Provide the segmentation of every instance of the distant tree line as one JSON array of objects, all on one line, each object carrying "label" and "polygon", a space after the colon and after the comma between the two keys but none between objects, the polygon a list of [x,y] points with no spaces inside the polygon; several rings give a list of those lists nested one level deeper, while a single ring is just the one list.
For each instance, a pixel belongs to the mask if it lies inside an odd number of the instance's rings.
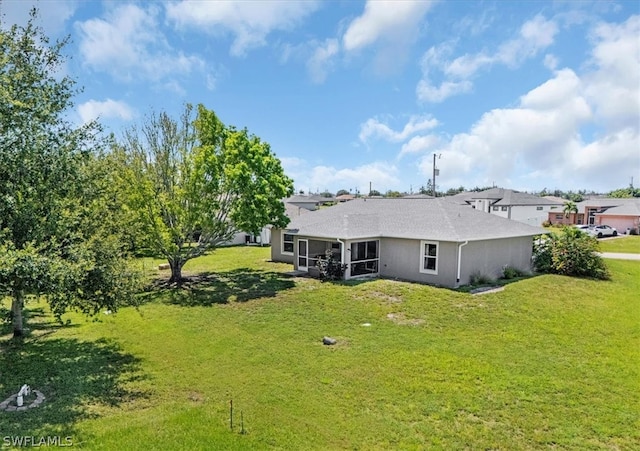
[{"label": "distant tree line", "polygon": [[[541,197],[548,196],[552,196],[564,199],[575,203],[580,202],[589,196],[603,195],[608,197],[623,198],[640,197],[640,188],[634,188],[631,184],[629,187],[614,190],[607,193],[601,193],[591,190],[582,189],[576,191],[570,190],[566,191],[558,189],[551,190],[544,188],[540,191],[531,193]],[[462,185],[456,188],[450,188],[445,191],[436,189],[437,197],[450,196],[465,192],[479,192],[498,187],[496,186],[475,186],[471,188],[466,188]],[[385,192],[373,189],[367,194],[370,196],[394,198],[412,194],[412,192],[402,192],[395,190],[389,190]],[[418,194],[433,195],[433,186],[430,178],[425,185],[421,185],[417,191]],[[354,190],[341,189],[336,192],[335,196],[353,194]],[[324,197],[334,197],[334,194],[326,190],[318,194]],[[357,190],[355,196],[361,194]]]}]

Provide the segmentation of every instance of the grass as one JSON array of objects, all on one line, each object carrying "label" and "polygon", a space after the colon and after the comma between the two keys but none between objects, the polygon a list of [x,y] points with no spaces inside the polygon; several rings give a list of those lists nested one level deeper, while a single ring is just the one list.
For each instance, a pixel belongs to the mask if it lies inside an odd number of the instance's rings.
[{"label": "grass", "polygon": [[603,252],[634,253],[640,254],[640,235],[631,235],[613,239],[600,240],[600,250]]},{"label": "grass", "polygon": [[[92,320],[67,314],[72,326],[60,327],[52,322],[42,304],[29,305],[33,335],[18,347],[5,336],[0,338],[0,399],[14,393],[25,381],[48,396],[42,407],[21,413],[0,412],[0,437],[24,435],[72,437],[74,445],[90,449],[473,449],[638,449],[640,445],[640,304],[640,262],[607,261],[614,278],[606,282],[545,275],[506,284],[504,291],[480,296],[415,284],[386,280],[327,284],[311,279],[290,279],[280,275],[291,267],[268,262],[268,248],[229,248],[190,263],[185,272],[207,272],[204,283],[179,293],[159,289],[145,293],[146,304]],[[323,346],[321,340],[326,334],[339,340],[335,346]],[[234,399],[234,430],[229,425],[229,400]],[[246,434],[239,433],[241,411]]]}]

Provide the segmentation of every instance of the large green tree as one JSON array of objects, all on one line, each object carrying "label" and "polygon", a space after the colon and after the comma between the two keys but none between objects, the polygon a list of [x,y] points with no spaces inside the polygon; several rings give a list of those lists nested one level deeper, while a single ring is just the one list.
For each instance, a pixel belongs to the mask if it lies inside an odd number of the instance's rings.
[{"label": "large green tree", "polygon": [[285,175],[280,162],[271,151],[269,144],[246,130],[224,125],[213,112],[199,104],[196,112],[188,104],[178,121],[166,113],[151,114],[142,123],[127,130],[119,147],[127,163],[128,170],[123,172],[124,185],[129,187],[128,208],[136,215],[140,233],[145,234],[156,253],[165,257],[171,268],[170,283],[182,283],[182,267],[189,260],[228,241],[239,231],[257,234],[261,228],[269,224],[282,228],[288,223],[282,199],[293,194],[293,181]]},{"label": "large green tree", "polygon": [[72,98],[77,92],[74,80],[62,74],[64,40],[52,43],[34,23],[37,14],[34,9],[26,26],[13,26],[8,30],[0,29],[0,300],[5,296],[11,297],[11,312],[14,336],[19,338],[24,332],[23,312],[25,300],[32,296],[45,296],[58,317],[68,308],[76,308],[88,313],[94,313],[104,307],[114,310],[130,296],[135,287],[135,275],[122,260],[119,240],[110,231],[100,209],[104,183],[97,178],[94,170],[100,159],[97,153],[99,127],[94,122],[76,128],[66,120],[67,112],[73,105]]}]

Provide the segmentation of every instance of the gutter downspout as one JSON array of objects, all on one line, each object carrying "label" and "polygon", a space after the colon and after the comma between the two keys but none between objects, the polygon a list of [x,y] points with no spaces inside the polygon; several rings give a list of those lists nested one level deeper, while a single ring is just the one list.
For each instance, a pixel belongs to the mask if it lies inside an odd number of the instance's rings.
[{"label": "gutter downspout", "polygon": [[462,244],[459,244],[458,251],[457,272],[457,279],[456,281],[457,285],[460,281],[461,271],[461,263],[462,247],[468,244],[469,240],[465,240]]},{"label": "gutter downspout", "polygon": [[338,238],[336,238],[337,242],[341,244],[341,264],[345,264],[345,254],[346,248],[345,250],[346,243],[340,239]]}]

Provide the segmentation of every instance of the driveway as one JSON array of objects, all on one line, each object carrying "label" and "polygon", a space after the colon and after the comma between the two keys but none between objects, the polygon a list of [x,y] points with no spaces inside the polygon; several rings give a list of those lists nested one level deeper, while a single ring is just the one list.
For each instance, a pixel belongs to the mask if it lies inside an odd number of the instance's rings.
[{"label": "driveway", "polygon": [[614,259],[631,260],[639,260],[640,262],[640,254],[626,253],[619,253],[603,252],[598,254],[604,258]]}]

